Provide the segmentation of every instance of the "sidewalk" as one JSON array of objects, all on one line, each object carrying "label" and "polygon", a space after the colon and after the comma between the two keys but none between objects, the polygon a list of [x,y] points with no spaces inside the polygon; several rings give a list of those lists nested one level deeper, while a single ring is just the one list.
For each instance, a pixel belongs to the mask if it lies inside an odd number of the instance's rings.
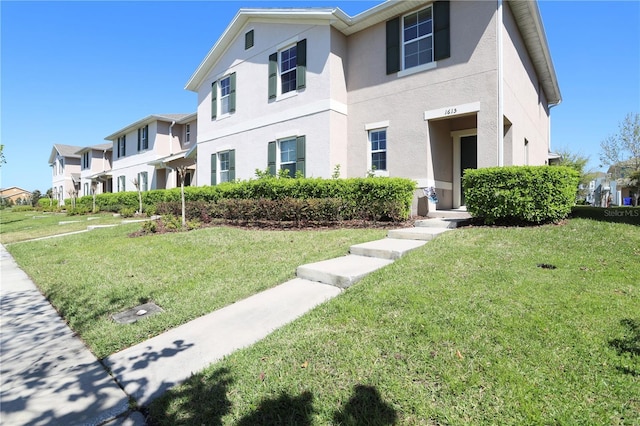
[{"label": "sidewalk", "polygon": [[0,293],[1,303],[0,326],[0,423],[8,425],[52,425],[97,424],[126,412],[128,408],[128,397],[107,373],[104,368],[62,320],[29,278],[17,265],[4,246],[0,245],[0,266],[1,278]]}]

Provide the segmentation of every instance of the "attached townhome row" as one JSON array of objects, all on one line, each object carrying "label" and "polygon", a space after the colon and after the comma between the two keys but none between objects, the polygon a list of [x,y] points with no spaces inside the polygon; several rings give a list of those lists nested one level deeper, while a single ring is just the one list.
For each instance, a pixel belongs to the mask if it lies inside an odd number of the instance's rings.
[{"label": "attached townhome row", "polygon": [[[338,8],[268,9],[241,9],[188,80],[186,89],[197,93],[197,113],[184,118],[151,116],[107,137],[113,144],[113,165],[108,175],[114,191],[131,189],[128,182],[143,171],[149,188],[168,187],[174,173],[172,161],[193,161],[192,185],[215,185],[229,180],[254,178],[256,169],[276,174],[285,169],[291,176],[330,177],[339,169],[341,177],[361,177],[370,174],[411,178],[418,184],[412,212],[422,214],[431,208],[455,208],[465,205],[460,179],[465,169],[492,166],[548,164],[550,149],[550,109],[562,100],[537,3],[533,1],[387,1],[351,18]],[[138,166],[144,149],[136,149],[138,128],[149,123],[148,137],[163,148],[147,147],[154,154],[144,158],[145,170]],[[430,205],[423,193],[426,188],[437,190],[439,203]],[[185,140],[185,126],[192,122],[189,141]]]}]

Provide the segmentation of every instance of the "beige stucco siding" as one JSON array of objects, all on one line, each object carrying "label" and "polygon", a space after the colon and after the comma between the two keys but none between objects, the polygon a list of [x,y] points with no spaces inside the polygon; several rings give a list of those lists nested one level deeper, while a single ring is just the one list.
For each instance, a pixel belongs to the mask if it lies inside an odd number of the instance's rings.
[{"label": "beige stucco siding", "polygon": [[[451,33],[451,57],[438,62],[436,68],[401,77],[395,74],[386,75],[385,64],[385,49],[386,25],[382,23],[349,37],[349,47],[347,85],[349,92],[349,175],[362,177],[367,171],[367,133],[364,125],[389,120],[387,164],[390,176],[401,176],[417,179],[434,179],[432,162],[442,163],[441,157],[436,158],[431,156],[429,144],[434,142],[434,133],[429,134],[429,125],[424,119],[424,113],[452,106],[480,102],[480,109],[477,114],[479,166],[495,165],[497,161],[497,136],[495,131],[497,119],[497,69],[495,4],[488,2],[452,2],[450,11]],[[451,140],[445,131],[436,131],[439,140]]]},{"label": "beige stucco siding", "polygon": [[503,63],[504,68],[503,81],[504,115],[512,125],[505,140],[505,165],[523,165],[525,161],[525,138],[528,142],[528,164],[533,165],[544,165],[548,157],[549,143],[549,113],[546,100],[534,68],[507,2],[503,6]]}]

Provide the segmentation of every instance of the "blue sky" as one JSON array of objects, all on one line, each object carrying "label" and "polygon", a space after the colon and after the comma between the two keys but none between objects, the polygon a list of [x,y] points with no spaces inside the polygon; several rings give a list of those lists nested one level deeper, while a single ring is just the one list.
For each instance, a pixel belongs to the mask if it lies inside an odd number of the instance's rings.
[{"label": "blue sky", "polygon": [[[105,143],[104,137],[152,113],[189,113],[196,111],[196,94],[183,89],[196,68],[241,7],[339,7],[352,16],[376,5],[379,1],[219,1],[175,2],[171,1],[43,2],[3,0],[0,4],[1,31],[0,118],[0,136],[7,162],[0,168],[0,186],[45,191],[52,185],[48,160],[53,143],[83,146]],[[540,8],[563,99],[560,105],[552,109],[552,148],[564,148],[591,158],[590,167],[599,169],[599,141],[617,131],[618,124],[629,112],[640,112],[640,1],[563,1],[541,0]]]}]

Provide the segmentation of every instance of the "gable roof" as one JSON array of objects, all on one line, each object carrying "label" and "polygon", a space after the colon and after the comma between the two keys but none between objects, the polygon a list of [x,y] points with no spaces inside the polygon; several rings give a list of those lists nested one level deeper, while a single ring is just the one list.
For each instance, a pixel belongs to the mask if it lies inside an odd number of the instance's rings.
[{"label": "gable roof", "polygon": [[86,151],[96,150],[99,151],[110,151],[114,148],[112,143],[105,143],[103,144],[99,144],[87,147],[84,147],[75,153],[79,155]]},{"label": "gable roof", "polygon": [[[419,6],[420,2],[427,5],[433,1],[396,1],[388,0],[353,17],[348,15],[338,8],[268,9],[240,9],[186,84],[185,90],[196,91],[210,71],[248,22],[262,22],[281,23],[286,22],[323,24],[332,26],[347,36],[405,13]],[[561,100],[561,96],[539,11],[537,1],[525,0],[508,0],[546,96],[550,104],[558,104]]]},{"label": "gable roof", "polygon": [[79,146],[66,145],[62,144],[54,144],[49,158],[49,164],[54,164],[55,158],[58,154],[63,157],[74,158],[80,158],[80,156],[76,153],[83,148]]},{"label": "gable roof", "polygon": [[197,117],[197,113],[184,113],[180,114],[152,114],[127,126],[104,138],[106,140],[113,140],[122,135],[134,130],[139,127],[149,124],[155,121],[173,122],[174,121],[179,124],[183,124],[193,120]]}]

